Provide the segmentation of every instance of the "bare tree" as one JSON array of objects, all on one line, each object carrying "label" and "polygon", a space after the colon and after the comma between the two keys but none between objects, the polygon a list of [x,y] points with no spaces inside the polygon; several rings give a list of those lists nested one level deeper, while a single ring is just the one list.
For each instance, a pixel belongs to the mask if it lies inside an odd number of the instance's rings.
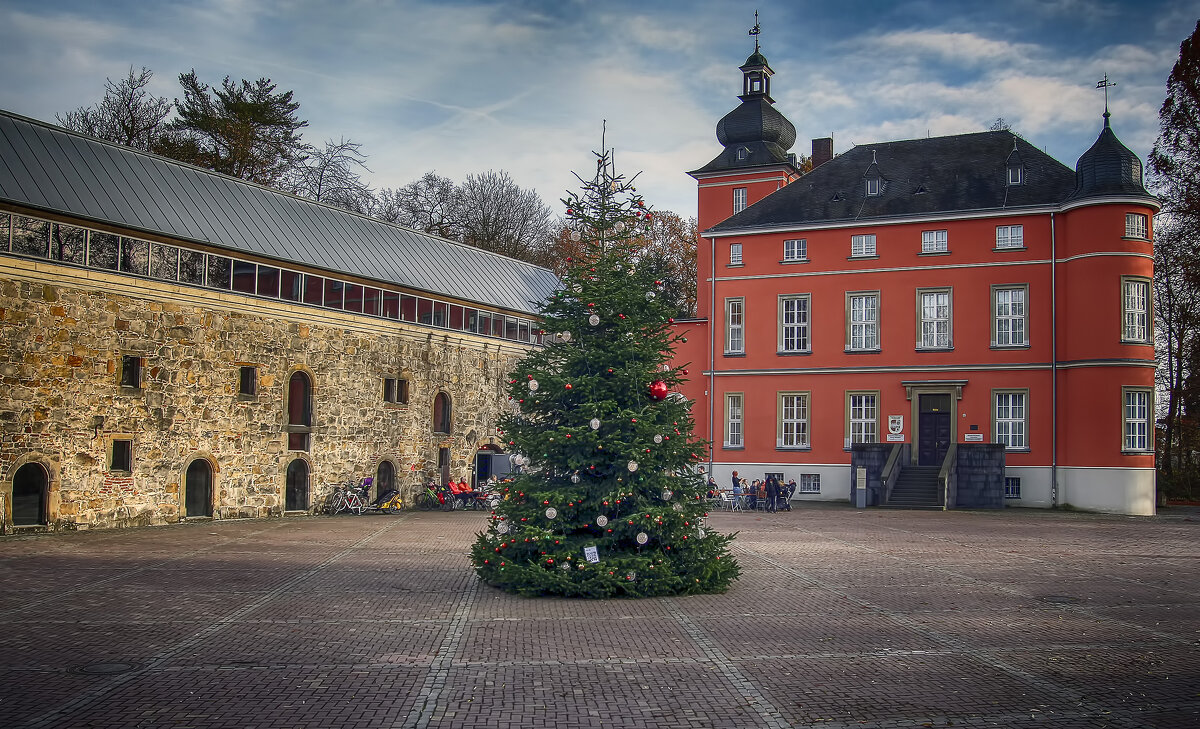
[{"label": "bare tree", "polygon": [[651,268],[657,280],[663,281],[662,295],[681,317],[694,316],[696,304],[697,270],[697,218],[685,219],[672,211],[657,211],[652,215],[649,229],[644,239],[644,248],[639,257],[642,264]]},{"label": "bare tree", "polygon": [[56,115],[56,119],[62,127],[144,151],[155,151],[158,139],[166,130],[165,120],[172,110],[172,102],[166,98],[153,96],[147,89],[153,77],[153,72],[145,67],[135,72],[131,65],[127,77],[115,82],[110,78],[106,80],[104,98],[93,107],[80,107],[76,110]]},{"label": "bare tree", "polygon": [[379,193],[376,217],[420,231],[450,239],[459,240],[458,208],[459,192],[452,181],[431,171],[426,173],[418,180],[397,189],[384,189]]},{"label": "bare tree", "polygon": [[545,262],[552,234],[551,227],[552,212],[533,189],[526,190],[519,187],[506,172],[489,171],[484,173],[470,175],[459,188],[458,215],[463,242],[517,259],[539,263]]},{"label": "bare tree", "polygon": [[337,142],[328,140],[322,150],[313,150],[304,161],[291,174],[291,191],[299,196],[364,214],[370,214],[376,206],[374,194],[367,183],[362,180],[358,170],[371,171],[365,164],[367,157],[361,153],[361,145],[343,138]]}]

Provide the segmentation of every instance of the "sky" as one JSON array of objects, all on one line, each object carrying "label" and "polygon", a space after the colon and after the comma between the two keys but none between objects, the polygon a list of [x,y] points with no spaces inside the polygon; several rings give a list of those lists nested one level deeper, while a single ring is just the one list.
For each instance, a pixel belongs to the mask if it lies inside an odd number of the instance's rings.
[{"label": "sky", "polygon": [[720,152],[714,125],[740,102],[741,65],[755,48],[749,31],[759,11],[761,49],[775,72],[771,87],[776,106],[797,128],[796,153],[810,154],[812,138],[833,136],[836,154],[859,144],[981,131],[1002,117],[1014,131],[1072,168],[1101,130],[1104,94],[1095,84],[1107,74],[1114,132],[1145,161],[1158,132],[1158,112],[1179,46],[1200,20],[1200,0],[918,0],[817,2],[812,0],[505,0],[185,0],[0,0],[0,109],[42,120],[101,100],[106,78],[117,80],[144,66],[155,72],[151,93],[172,99],[183,96],[177,78],[194,68],[202,82],[268,78],[299,101],[305,142],[347,139],[361,144],[370,171],[362,174],[374,189],[402,187],[430,170],[459,183],[469,174],[504,169],[523,188],[534,188],[557,215],[563,213],[562,196],[579,185],[572,173],[588,174],[603,136],[622,174],[633,175],[649,206],[690,217],[696,214],[696,182],[685,173],[701,167]]}]

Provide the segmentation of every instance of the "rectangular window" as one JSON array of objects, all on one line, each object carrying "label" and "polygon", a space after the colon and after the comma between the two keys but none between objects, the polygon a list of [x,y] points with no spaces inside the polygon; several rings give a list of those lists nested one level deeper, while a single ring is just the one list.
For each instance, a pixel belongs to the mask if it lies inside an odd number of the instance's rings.
[{"label": "rectangular window", "polygon": [[380,300],[382,292],[378,289],[368,287],[364,287],[363,296],[363,313],[379,317],[381,311]]},{"label": "rectangular window", "polygon": [[158,243],[152,243],[150,251],[150,262],[149,273],[150,277],[163,280],[174,281],[178,279],[179,261],[179,249],[175,247]]},{"label": "rectangular window", "polygon": [[725,399],[726,410],[724,447],[729,448],[741,448],[743,444],[743,393],[727,393]]},{"label": "rectangular window", "polygon": [[807,251],[807,239],[791,239],[784,241],[784,253],[783,260],[787,262],[804,261],[808,260]]},{"label": "rectangular window", "polygon": [[872,177],[865,180],[865,194],[868,196],[877,196],[881,194],[881,179],[877,177]]},{"label": "rectangular window", "polygon": [[1007,450],[1029,450],[1028,429],[1028,391],[993,391],[993,405],[994,421],[993,426],[994,442],[1005,446]]},{"label": "rectangular window", "polygon": [[149,259],[149,241],[121,237],[120,271],[144,276],[148,275]]},{"label": "rectangular window", "polygon": [[347,283],[344,287],[344,310],[361,313],[363,302],[363,287],[357,284]]},{"label": "rectangular window", "polygon": [[738,243],[732,243],[730,246],[730,250],[729,265],[734,266],[738,266],[743,264],[742,249],[742,244]]},{"label": "rectangular window", "polygon": [[848,445],[859,443],[874,443],[878,441],[878,424],[877,393],[847,393],[847,403]]},{"label": "rectangular window", "polygon": [[1142,214],[1126,213],[1125,236],[1144,239],[1148,238],[1148,219],[1146,215]]},{"label": "rectangular window", "polygon": [[44,258],[48,256],[49,245],[49,235],[50,225],[48,221],[14,215],[12,225],[12,232],[11,251],[15,253]]},{"label": "rectangular window", "polygon": [[1023,181],[1023,168],[1018,165],[1012,165],[1007,168],[1008,185],[1021,185]]},{"label": "rectangular window", "polygon": [[383,377],[383,401],[389,403],[398,403],[397,386],[397,378],[387,377]]},{"label": "rectangular window", "polygon": [[128,439],[114,439],[111,443],[110,471],[128,472],[132,472],[132,440]]},{"label": "rectangular window", "polygon": [[418,322],[418,301],[417,297],[402,294],[400,301],[400,312],[401,320],[407,322]]},{"label": "rectangular window", "polygon": [[203,285],[204,281],[204,262],[205,254],[200,252],[181,249],[179,264],[179,281],[186,284]]},{"label": "rectangular window", "polygon": [[741,354],[745,352],[744,329],[744,298],[731,298],[725,301],[726,328],[725,347],[725,354]]},{"label": "rectangular window", "polygon": [[1134,343],[1149,343],[1151,330],[1150,323],[1150,288],[1148,280],[1135,278],[1122,278],[1122,341]]},{"label": "rectangular window", "polygon": [[1022,347],[1028,345],[1027,330],[1027,286],[996,286],[992,287],[993,335],[992,345],[996,347]]},{"label": "rectangular window", "polygon": [[1123,449],[1127,451],[1148,452],[1152,450],[1151,427],[1151,392],[1147,389],[1123,388],[1124,410],[1124,428]]},{"label": "rectangular window", "polygon": [[816,494],[820,493],[820,474],[801,474],[798,489],[798,493]]},{"label": "rectangular window", "polygon": [[948,349],[952,347],[952,299],[950,290],[917,290],[918,336],[917,349]]},{"label": "rectangular window", "polygon": [[399,319],[399,312],[400,296],[397,292],[384,291],[383,295],[382,316],[391,319]]},{"label": "rectangular window", "polygon": [[280,269],[262,265],[257,266],[257,286],[256,291],[258,295],[271,298],[278,298],[280,294]]},{"label": "rectangular window", "polygon": [[134,355],[124,355],[121,359],[120,385],[123,387],[140,388],[142,386],[141,375],[141,358]]},{"label": "rectangular window", "polygon": [[218,289],[229,290],[231,286],[232,268],[232,260],[222,256],[208,255],[207,259],[206,274],[206,282],[207,286]]},{"label": "rectangular window", "polygon": [[1023,225],[1001,225],[996,228],[996,249],[1013,248],[1020,248],[1024,247],[1023,238]]},{"label": "rectangular window", "polygon": [[739,213],[747,207],[747,188],[733,188],[733,213]]},{"label": "rectangular window", "polygon": [[242,261],[234,260],[233,265],[232,290],[238,292],[249,294],[254,294],[257,288],[256,279],[256,265],[252,263]]},{"label": "rectangular window", "polygon": [[810,295],[798,295],[781,296],[779,302],[779,318],[780,326],[779,351],[791,353],[810,351]]},{"label": "rectangular window", "polygon": [[872,234],[864,235],[853,235],[851,241],[851,257],[867,257],[876,255],[876,236]]},{"label": "rectangular window", "polygon": [[303,288],[303,301],[307,304],[319,306],[323,305],[325,283],[323,277],[305,274]]},{"label": "rectangular window", "polygon": [[55,223],[51,225],[50,242],[50,258],[55,260],[84,265],[86,261],[86,247],[87,231],[82,228]]},{"label": "rectangular window", "polygon": [[1017,499],[1021,498],[1021,479],[1018,477],[1005,477],[1004,482],[1004,497],[1007,499]]},{"label": "rectangular window", "polygon": [[119,266],[119,237],[113,234],[93,231],[89,234],[87,266],[107,270],[117,270]]},{"label": "rectangular window", "polygon": [[325,279],[324,302],[325,307],[340,309],[343,307],[343,299],[345,284],[341,281],[330,279]]},{"label": "rectangular window", "polygon": [[948,252],[948,230],[932,230],[922,232],[922,253],[927,253]]},{"label": "rectangular window", "polygon": [[399,404],[406,405],[409,403],[409,381],[404,378],[398,378],[396,384],[396,398],[395,402]]},{"label": "rectangular window", "polygon": [[289,301],[301,301],[303,290],[303,275],[299,273],[286,270],[282,270],[280,274],[280,298]]},{"label": "rectangular window", "polygon": [[878,329],[879,323],[879,292],[847,294],[846,314],[847,324],[847,332],[846,349],[850,351],[873,351],[879,349]]},{"label": "rectangular window", "polygon": [[809,394],[805,392],[784,392],[778,394],[778,421],[777,448],[810,448],[809,431]]},{"label": "rectangular window", "polygon": [[258,395],[258,375],[256,366],[241,366],[239,369],[239,386],[238,395],[243,396],[251,397]]},{"label": "rectangular window", "polygon": [[0,249],[6,251],[10,251],[11,225],[11,215],[7,213],[0,213]]}]

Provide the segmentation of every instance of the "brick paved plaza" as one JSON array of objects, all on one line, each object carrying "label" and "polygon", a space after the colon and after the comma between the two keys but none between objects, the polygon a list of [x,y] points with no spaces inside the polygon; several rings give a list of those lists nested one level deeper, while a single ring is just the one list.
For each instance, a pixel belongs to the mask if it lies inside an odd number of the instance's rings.
[{"label": "brick paved plaza", "polygon": [[998,512],[901,512],[798,505],[790,514],[713,514],[715,528],[741,533],[733,546],[744,573],[728,594],[666,599],[590,601],[519,599],[479,585],[468,565],[466,550],[485,520],[480,512],[216,522],[116,531],[0,538],[0,727],[503,727],[1190,727],[1200,725],[1200,517],[1141,518],[1017,510]]}]

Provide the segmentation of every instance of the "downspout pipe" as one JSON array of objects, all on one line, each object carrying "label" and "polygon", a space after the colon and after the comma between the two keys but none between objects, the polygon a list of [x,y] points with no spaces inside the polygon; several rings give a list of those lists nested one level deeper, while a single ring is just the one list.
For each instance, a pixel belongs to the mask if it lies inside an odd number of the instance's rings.
[{"label": "downspout pipe", "polygon": [[1051,385],[1052,397],[1052,453],[1050,494],[1051,508],[1056,508],[1058,504],[1057,462],[1058,458],[1058,423],[1059,419],[1058,406],[1058,396],[1057,367],[1058,362],[1057,349],[1057,263],[1055,214],[1050,212],[1051,253],[1051,367],[1052,381]]},{"label": "downspout pipe", "polygon": [[708,468],[710,479],[713,475],[715,450],[714,439],[715,359],[715,238],[709,237],[710,253],[709,299],[708,338],[708,353],[709,357],[708,370],[708,432],[709,464]]}]

